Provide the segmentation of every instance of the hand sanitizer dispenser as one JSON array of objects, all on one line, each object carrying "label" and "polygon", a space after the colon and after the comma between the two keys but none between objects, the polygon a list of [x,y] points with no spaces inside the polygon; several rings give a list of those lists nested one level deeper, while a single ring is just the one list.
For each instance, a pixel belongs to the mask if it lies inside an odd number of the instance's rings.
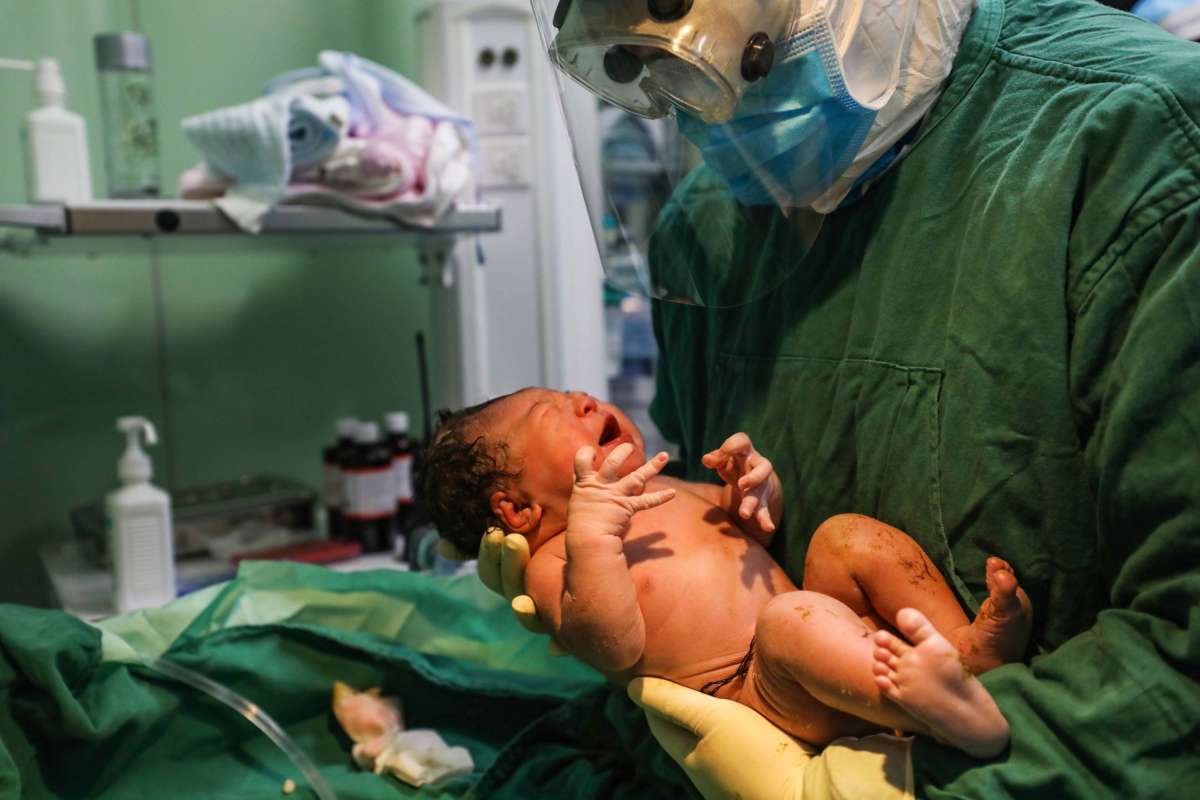
[{"label": "hand sanitizer dispenser", "polygon": [[34,72],[38,107],[25,115],[22,133],[25,147],[27,192],[29,200],[36,203],[79,203],[93,198],[84,118],[65,108],[66,89],[58,62],[46,57],[35,62],[0,58],[0,68]]},{"label": "hand sanitizer dispenser", "polygon": [[147,444],[156,444],[157,438],[153,425],[143,417],[131,416],[117,420],[117,429],[127,436],[127,448],[118,462],[118,475],[123,487],[107,495],[106,502],[110,554],[114,578],[114,603],[118,612],[163,605],[176,597],[170,496],[166,492],[150,484],[152,466],[149,458],[141,448],[140,435],[145,434]]}]

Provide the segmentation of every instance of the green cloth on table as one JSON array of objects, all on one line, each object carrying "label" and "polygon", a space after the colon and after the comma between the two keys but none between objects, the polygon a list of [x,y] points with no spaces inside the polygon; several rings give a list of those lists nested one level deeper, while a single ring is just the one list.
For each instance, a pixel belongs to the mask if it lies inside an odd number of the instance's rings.
[{"label": "green cloth on table", "polygon": [[[520,798],[536,797],[635,798],[691,793],[685,778],[653,743],[640,712],[589,668],[572,659],[550,657],[545,639],[522,630],[505,602],[487,591],[474,576],[449,579],[387,570],[346,574],[298,564],[248,562],[233,581],[178,600],[163,608],[119,616],[92,626],[60,612],[0,605],[0,797],[274,797],[289,776],[298,784],[297,797],[314,797],[285,754],[232,709],[141,664],[137,655],[165,657],[221,683],[259,705],[278,722],[317,765],[340,798],[457,797]],[[407,727],[436,729],[449,744],[468,747],[477,765],[473,774],[419,790],[354,767],[348,742],[331,713],[331,685],[336,679],[360,688],[376,686],[401,699]]]},{"label": "green cloth on table", "polygon": [[1087,0],[980,0],[943,96],[924,122],[910,153],[858,201],[831,214],[807,257],[776,211],[733,207],[702,167],[675,196],[651,242],[651,265],[658,270],[762,269],[776,275],[780,258],[798,262],[784,285],[747,307],[722,310],[655,304],[661,362],[653,416],[666,436],[680,443],[693,479],[708,479],[697,458],[740,429],[772,460],[785,486],[784,535],[777,537],[776,555],[794,578],[801,578],[808,540],[821,520],[841,511],[868,514],[900,527],[922,544],[972,611],[985,596],[984,563],[992,553],[1010,560],[1034,605],[1035,646],[1031,665],[1008,665],[983,677],[1012,727],[1012,751],[984,765],[921,738],[913,755],[919,795],[933,797],[1190,797],[1200,783],[1200,226],[1200,47]]}]

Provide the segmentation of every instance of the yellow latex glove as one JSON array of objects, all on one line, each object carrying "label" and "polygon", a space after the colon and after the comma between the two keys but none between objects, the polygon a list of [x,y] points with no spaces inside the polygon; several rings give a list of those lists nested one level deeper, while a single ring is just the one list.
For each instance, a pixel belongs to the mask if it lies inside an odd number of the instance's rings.
[{"label": "yellow latex glove", "polygon": [[[550,634],[538,616],[533,598],[524,593],[524,573],[530,558],[528,542],[522,534],[506,534],[498,528],[492,526],[484,535],[480,546],[477,565],[477,571],[481,580],[490,590],[510,600],[513,612],[520,624],[528,630],[537,634]],[[549,646],[551,652],[557,655],[566,655],[566,650],[551,637]]]},{"label": "yellow latex glove", "polygon": [[628,687],[628,696],[646,712],[651,732],[670,756],[682,767],[706,800],[834,800],[912,798],[911,740],[880,734],[858,739],[839,739],[822,750],[803,744],[780,730],[750,708],[730,700],[718,699],[659,678],[635,678]]}]

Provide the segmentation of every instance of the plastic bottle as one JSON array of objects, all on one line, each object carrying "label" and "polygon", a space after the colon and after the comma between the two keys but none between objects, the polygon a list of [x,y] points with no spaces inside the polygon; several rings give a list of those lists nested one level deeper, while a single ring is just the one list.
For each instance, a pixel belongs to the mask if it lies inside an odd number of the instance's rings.
[{"label": "plastic bottle", "polygon": [[345,525],[343,509],[345,502],[345,479],[341,462],[348,460],[355,446],[354,437],[359,422],[352,418],[344,418],[337,421],[335,428],[337,437],[333,443],[322,450],[324,496],[328,533],[331,538],[339,538],[345,535]]},{"label": "plastic bottle", "polygon": [[139,435],[144,432],[148,444],[156,444],[157,438],[153,425],[143,417],[131,416],[118,419],[116,428],[127,436],[126,450],[118,462],[118,475],[123,486],[106,497],[110,557],[114,575],[114,603],[118,612],[162,605],[174,599],[176,592],[170,495],[149,483],[153,465],[140,446]]},{"label": "plastic bottle", "polygon": [[95,59],[99,81],[108,186],[108,196],[114,198],[133,198],[156,197],[160,194],[160,176],[157,129],[152,89],[150,44],[144,36],[135,32],[98,34],[94,39]]},{"label": "plastic bottle", "polygon": [[25,167],[27,198],[34,203],[74,203],[92,200],[92,188],[86,136],[86,125],[82,117],[64,108],[66,92],[58,61],[44,57],[35,64],[27,61],[0,59],[0,68],[28,71],[35,70],[35,88],[39,107],[25,115],[22,130],[26,162]]},{"label": "plastic bottle", "polygon": [[395,494],[392,484],[392,452],[390,447],[381,441],[377,424],[373,422],[359,423],[355,436],[356,445],[353,457],[342,466],[346,477],[346,502],[344,509],[347,536],[361,544],[365,553],[391,551],[395,511]]},{"label": "plastic bottle", "polygon": [[392,452],[393,485],[395,493],[396,510],[395,525],[395,544],[398,556],[405,557],[405,538],[412,522],[412,512],[414,508],[414,476],[413,472],[415,445],[409,436],[410,419],[406,412],[393,412],[385,415],[385,426],[388,434],[387,442]]}]

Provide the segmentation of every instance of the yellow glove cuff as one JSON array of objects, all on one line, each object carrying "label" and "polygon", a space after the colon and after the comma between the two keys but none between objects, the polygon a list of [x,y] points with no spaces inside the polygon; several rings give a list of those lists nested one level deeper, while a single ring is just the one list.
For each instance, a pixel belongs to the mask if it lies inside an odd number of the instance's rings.
[{"label": "yellow glove cuff", "polygon": [[896,800],[912,797],[911,740],[881,734],[860,739],[846,738],[833,742],[822,751],[790,737],[752,709],[733,701],[715,698],[659,678],[638,678],[629,683],[628,695],[646,711],[651,731],[664,749],[681,766],[705,798],[717,800],[739,797],[748,800],[857,800],[861,798]]}]

